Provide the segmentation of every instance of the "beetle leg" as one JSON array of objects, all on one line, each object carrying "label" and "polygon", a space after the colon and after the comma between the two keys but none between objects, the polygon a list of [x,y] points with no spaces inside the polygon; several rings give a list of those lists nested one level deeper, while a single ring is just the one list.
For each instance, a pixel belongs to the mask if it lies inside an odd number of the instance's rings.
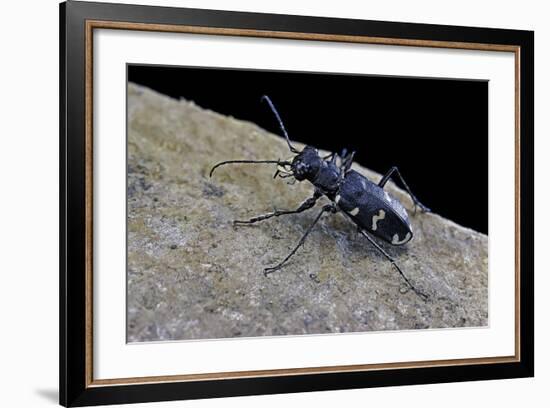
[{"label": "beetle leg", "polygon": [[329,204],[324,206],[323,207],[317,216],[292,251],[278,264],[272,267],[264,268],[264,274],[265,276],[282,268],[282,267],[295,253],[303,244],[308,236],[311,232],[316,224],[325,212],[329,212],[329,211],[333,213],[338,212],[336,208],[333,204]]},{"label": "beetle leg", "polygon": [[397,167],[393,166],[382,178],[378,184],[379,187],[383,188],[387,182],[392,177],[393,173],[396,173],[399,179],[406,190],[410,196],[414,204],[414,211],[416,214],[416,207],[419,206],[422,212],[431,212],[431,210],[420,202],[412,192],[400,173]]},{"label": "beetle leg", "polygon": [[361,234],[366,237],[369,241],[382,255],[387,258],[399,273],[411,289],[421,298],[426,302],[429,298],[427,295],[415,288],[415,287],[404,274],[393,258],[380,246],[370,236],[366,231],[360,230]]},{"label": "beetle leg", "polygon": [[257,216],[252,218],[248,220],[234,220],[233,223],[236,224],[251,224],[268,219],[273,217],[277,217],[283,215],[293,214],[300,213],[313,207],[318,199],[322,194],[316,190],[313,196],[304,201],[297,209],[293,210],[278,210],[268,213]]},{"label": "beetle leg", "polygon": [[322,157],[322,158],[325,162],[327,160],[332,161],[335,157],[335,153],[333,152],[328,154],[327,155]]},{"label": "beetle leg", "polygon": [[354,154],[355,156],[355,151],[352,151],[351,153],[342,158],[342,162],[341,167],[343,171],[344,174],[350,169],[353,162]]}]

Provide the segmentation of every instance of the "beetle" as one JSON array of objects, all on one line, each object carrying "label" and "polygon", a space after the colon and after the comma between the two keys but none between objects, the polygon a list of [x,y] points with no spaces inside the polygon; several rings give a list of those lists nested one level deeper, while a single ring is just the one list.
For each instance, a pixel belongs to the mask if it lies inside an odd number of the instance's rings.
[{"label": "beetle", "polygon": [[289,136],[277,110],[269,97],[264,95],[261,100],[267,102],[276,119],[290,150],[295,156],[290,160],[229,160],[216,163],[210,171],[210,178],[218,167],[229,164],[277,164],[277,169],[273,177],[289,178],[299,182],[306,180],[314,186],[313,195],[302,203],[298,208],[291,210],[278,210],[257,216],[247,220],[234,220],[235,225],[252,224],[275,217],[303,212],[314,207],[318,199],[324,195],[332,202],[322,208],[292,251],[278,264],[264,269],[265,276],[280,269],[303,244],[323,214],[340,212],[357,226],[358,230],[396,269],[411,289],[422,299],[427,300],[428,296],[416,288],[405,275],[395,261],[372,237],[375,237],[393,246],[402,246],[413,238],[413,230],[405,207],[384,189],[387,182],[396,175],[414,203],[414,214],[418,206],[422,212],[432,212],[416,198],[396,167],[392,167],[377,184],[351,168],[355,152],[348,153],[345,149],[340,155],[333,153],[321,157],[316,147],[306,145],[301,151],[292,145]]}]

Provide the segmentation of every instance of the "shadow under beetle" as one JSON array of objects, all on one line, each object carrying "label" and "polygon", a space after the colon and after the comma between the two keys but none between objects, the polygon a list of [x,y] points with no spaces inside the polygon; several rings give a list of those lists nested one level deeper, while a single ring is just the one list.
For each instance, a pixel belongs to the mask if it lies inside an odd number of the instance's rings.
[{"label": "shadow under beetle", "polygon": [[301,152],[292,145],[280,116],[269,97],[264,95],[261,100],[266,101],[274,114],[291,152],[296,154],[291,161],[273,160],[232,160],[220,162],[213,166],[210,172],[210,178],[217,167],[228,164],[251,163],[267,163],[278,164],[274,177],[291,178],[295,181],[308,180],[314,187],[313,196],[304,201],[299,207],[293,210],[278,210],[254,217],[248,220],[235,220],[234,224],[251,224],[278,216],[300,213],[312,208],[321,196],[326,196],[332,203],[323,207],[292,251],[279,264],[264,269],[265,275],[278,270],[292,257],[303,243],[323,214],[341,212],[358,227],[359,232],[395,267],[410,288],[423,300],[427,300],[428,296],[415,288],[393,259],[380,245],[375,242],[371,235],[395,246],[403,245],[412,239],[413,233],[407,212],[402,204],[384,190],[385,184],[395,173],[413,201],[415,213],[417,205],[423,212],[431,212],[413,194],[401,175],[397,167],[392,167],[376,184],[351,168],[355,152],[347,153],[345,149],[340,155],[332,153],[322,158],[314,147],[305,146]]}]

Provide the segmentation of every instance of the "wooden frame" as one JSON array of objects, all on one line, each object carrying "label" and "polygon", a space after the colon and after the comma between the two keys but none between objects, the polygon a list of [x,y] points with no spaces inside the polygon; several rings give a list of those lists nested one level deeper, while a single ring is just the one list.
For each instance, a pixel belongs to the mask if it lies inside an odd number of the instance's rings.
[{"label": "wooden frame", "polygon": [[[60,14],[60,96],[60,159],[60,220],[60,403],[67,406],[105,404],[321,390],[533,376],[534,371],[533,284],[533,91],[533,32],[521,31],[274,15],[76,2],[61,3]],[[514,52],[516,68],[515,78],[516,174],[516,296],[515,355],[500,357],[379,364],[300,368],[241,372],[224,372],[205,374],[94,380],[92,363],[93,343],[92,311],[93,191],[92,167],[93,159],[92,84],[93,30],[100,28],[312,40]]]}]

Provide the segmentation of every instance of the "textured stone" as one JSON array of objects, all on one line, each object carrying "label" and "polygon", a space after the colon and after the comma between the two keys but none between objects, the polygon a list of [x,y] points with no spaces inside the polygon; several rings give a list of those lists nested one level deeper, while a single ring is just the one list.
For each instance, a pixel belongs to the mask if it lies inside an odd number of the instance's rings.
[{"label": "textured stone", "polygon": [[[317,210],[272,219],[250,226],[232,226],[233,219],[244,219],[275,209],[292,209],[311,194],[313,188],[306,182],[289,185],[282,179],[273,180],[274,165],[240,165],[221,167],[210,180],[207,172],[217,161],[241,158],[251,159],[284,158],[290,156],[283,139],[249,123],[202,109],[191,102],[175,100],[131,83],[128,89],[128,338],[130,342],[227,337],[483,326],[488,325],[488,261],[487,236],[460,226],[435,214],[410,215],[415,234],[413,240],[404,247],[383,246],[392,255],[412,282],[430,296],[426,303],[410,290],[397,272],[341,214],[324,216],[301,249],[282,270],[265,277],[262,271],[286,256],[316,216]],[[390,182],[385,188],[411,210],[410,198]],[[376,182],[379,174],[355,165],[355,169]]]}]

